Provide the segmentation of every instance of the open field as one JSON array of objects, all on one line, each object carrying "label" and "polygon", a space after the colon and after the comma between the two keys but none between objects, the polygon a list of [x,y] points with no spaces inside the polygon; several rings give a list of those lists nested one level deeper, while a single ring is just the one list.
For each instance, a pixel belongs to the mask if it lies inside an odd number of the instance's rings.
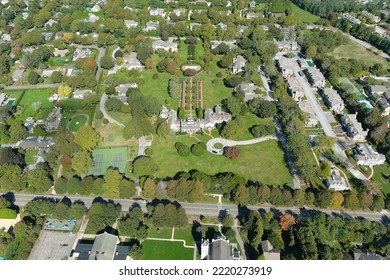
[{"label": "open field", "polygon": [[255,137],[250,133],[249,129],[253,126],[263,124],[270,125],[274,126],[272,118],[268,118],[262,119],[257,117],[256,115],[250,113],[244,116],[240,116],[242,119],[244,124],[243,128],[236,138],[235,136],[234,140],[245,140],[252,139]]},{"label": "open field", "polygon": [[192,260],[193,256],[194,250],[189,248],[184,248],[182,242],[159,241],[151,240],[146,240],[142,243],[142,247],[144,252],[144,259],[147,260]]},{"label": "open field", "polygon": [[152,225],[148,225],[148,237],[155,238],[159,238],[170,239],[172,235],[172,229],[173,228],[169,227],[160,228],[158,231],[157,228]]},{"label": "open field", "polygon": [[374,173],[373,180],[378,183],[379,183],[382,188],[384,193],[386,194],[390,193],[390,180],[383,177],[382,174],[386,175],[386,176],[390,175],[390,167],[388,163],[383,164],[385,165],[380,165],[374,166]]},{"label": "open field", "polygon": [[349,58],[355,59],[370,66],[376,63],[382,63],[385,67],[390,68],[390,62],[388,62],[382,57],[371,52],[362,46],[351,40],[349,40],[347,44],[338,47],[331,53],[334,57],[339,59],[342,58],[351,59]]},{"label": "open field", "polygon": [[[19,105],[21,108],[21,113],[19,117],[22,121],[29,117],[36,117],[40,119],[46,118],[49,113],[54,106],[54,104],[48,100],[50,94],[47,89],[33,89],[29,90],[26,90],[25,93],[20,101]],[[38,102],[41,104],[41,108],[35,111],[31,105]]]},{"label": "open field", "polygon": [[186,241],[186,245],[189,246],[195,245],[194,244],[194,239],[192,233],[192,227],[190,226],[182,228],[175,228],[174,237],[174,239],[182,239]]},{"label": "open field", "polygon": [[316,23],[320,18],[302,9],[296,5],[292,3],[291,2],[290,6],[292,10],[292,15],[300,20],[305,23],[310,23],[308,24]]},{"label": "open field", "polygon": [[352,87],[353,89],[353,93],[358,97],[364,97],[364,96],[361,90],[359,90],[353,82],[348,78],[344,77],[340,77],[339,79],[339,83],[343,85],[347,85]]},{"label": "open field", "polygon": [[36,155],[37,157],[38,151],[37,149],[27,149],[25,155],[25,161],[27,165],[34,164],[37,160]]},{"label": "open field", "polygon": [[207,142],[208,136],[195,135],[195,137],[191,137],[187,135],[176,136],[172,134],[165,139],[159,137],[155,138],[152,145],[153,153],[153,157],[160,167],[159,171],[156,175],[160,177],[172,176],[179,171],[187,171],[194,169],[210,174],[215,174],[219,172],[232,172],[251,180],[256,180],[269,185],[282,185],[286,183],[292,183],[292,178],[284,159],[284,153],[280,148],[277,142],[273,140],[246,146],[241,146],[241,155],[234,161],[222,156],[218,156],[205,152],[202,156],[198,157],[191,154],[186,157],[181,157],[174,148],[174,144],[179,141],[189,146],[200,141]]},{"label": "open field", "polygon": [[89,174],[97,175],[104,175],[107,169],[111,167],[116,168],[122,173],[126,172],[125,171],[125,167],[127,160],[127,146],[123,147],[112,147],[100,149],[96,149],[92,151],[93,161],[93,166],[89,172]]}]

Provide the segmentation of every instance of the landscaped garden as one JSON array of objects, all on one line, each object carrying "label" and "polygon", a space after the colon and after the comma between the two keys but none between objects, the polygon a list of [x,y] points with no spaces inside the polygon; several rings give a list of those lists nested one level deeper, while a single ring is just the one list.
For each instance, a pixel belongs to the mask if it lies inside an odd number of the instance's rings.
[{"label": "landscaped garden", "polygon": [[48,115],[54,106],[54,103],[49,101],[48,99],[51,94],[49,93],[48,89],[32,89],[30,90],[26,90],[22,98],[19,103],[20,108],[18,109],[20,113],[19,119],[24,120],[29,117],[35,117],[39,119],[45,119]]},{"label": "landscaped garden", "polygon": [[72,132],[76,132],[81,128],[79,127],[85,126],[88,120],[88,116],[83,114],[77,114],[79,115],[74,115],[71,119],[69,124],[69,128]]}]

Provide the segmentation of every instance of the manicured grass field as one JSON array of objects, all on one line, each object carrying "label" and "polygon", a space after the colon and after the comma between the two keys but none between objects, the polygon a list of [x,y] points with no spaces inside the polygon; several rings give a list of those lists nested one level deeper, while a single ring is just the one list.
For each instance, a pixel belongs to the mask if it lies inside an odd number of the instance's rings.
[{"label": "manicured grass field", "polygon": [[19,100],[18,100],[21,96],[23,92],[23,90],[7,90],[9,91],[4,91],[5,94],[8,95],[10,99],[15,99],[15,103],[14,101],[13,105],[18,105],[17,102],[17,101],[21,101]]},{"label": "manicured grass field", "polygon": [[107,169],[111,167],[116,167],[121,173],[125,173],[125,167],[127,160],[127,146],[125,147],[113,147],[93,150],[92,155],[94,164],[89,173],[95,175],[95,176],[104,175]]},{"label": "manicured grass field", "polygon": [[194,239],[192,235],[192,227],[190,226],[182,228],[175,228],[174,237],[176,239],[182,239],[186,241],[186,245],[189,246],[195,245],[194,244]]},{"label": "manicured grass field", "polygon": [[346,77],[342,77],[338,79],[340,84],[348,85],[353,87],[353,92],[356,96],[361,97],[363,94],[362,93],[350,79]]},{"label": "manicured grass field", "polygon": [[172,228],[168,227],[164,228],[160,228],[158,231],[157,228],[152,225],[148,225],[148,237],[157,238],[159,238],[170,239],[172,235]]},{"label": "manicured grass field", "polygon": [[183,247],[183,243],[181,242],[160,241],[150,240],[146,240],[142,243],[142,247],[144,252],[144,259],[147,260],[192,260],[194,251],[193,249]]},{"label": "manicured grass field", "polygon": [[[20,119],[24,120],[29,117],[34,117],[41,111],[48,109],[50,109],[46,111],[50,112],[49,110],[54,107],[54,103],[50,102],[48,99],[50,95],[48,91],[48,89],[34,89],[30,90],[26,90],[26,91],[19,104],[22,108],[23,110],[20,116]],[[32,104],[38,102],[42,103],[41,104],[41,108],[40,109],[36,111],[32,108]]]},{"label": "manicured grass field", "polygon": [[80,127],[85,126],[86,123],[88,119],[85,115],[78,114],[80,115],[77,115],[73,116],[71,120],[69,125],[69,129],[73,132],[77,132],[80,128]]},{"label": "manicured grass field", "polygon": [[382,176],[382,173],[387,176],[390,175],[390,167],[388,163],[383,164],[385,165],[380,165],[374,166],[374,173],[373,180],[379,184],[382,188],[384,193],[386,194],[390,193],[390,180],[387,179]]},{"label": "manicured grass field", "polygon": [[335,56],[335,58],[357,59],[359,61],[366,64],[370,65],[370,66],[376,63],[382,63],[385,67],[390,68],[390,62],[388,62],[382,57],[371,52],[362,46],[351,40],[349,40],[347,44],[337,47],[331,54]]},{"label": "manicured grass field", "polygon": [[316,23],[320,18],[302,9],[296,5],[292,3],[291,2],[292,15],[300,20],[305,23],[310,23],[308,24]]},{"label": "manicured grass field", "polygon": [[255,125],[265,124],[274,126],[272,119],[273,118],[268,118],[262,119],[253,114],[248,114],[244,116],[241,116],[242,119],[244,124],[243,128],[237,137],[234,138],[234,140],[244,140],[253,139],[254,137],[250,132],[250,128]]},{"label": "manicured grass field", "polygon": [[34,164],[36,162],[36,158],[34,157],[38,154],[38,150],[34,149],[27,149],[25,155],[25,161],[27,165]]},{"label": "manicured grass field", "polygon": [[241,150],[240,156],[235,160],[231,160],[225,157],[214,155],[206,151],[202,156],[198,157],[191,154],[186,157],[181,157],[174,148],[174,144],[179,141],[190,146],[196,143],[200,140],[206,143],[210,138],[207,136],[202,136],[196,135],[196,138],[187,136],[177,136],[173,134],[164,139],[157,136],[152,143],[153,154],[152,156],[161,168],[156,175],[160,177],[172,176],[179,171],[188,171],[192,169],[199,170],[208,174],[215,174],[219,172],[232,172],[251,180],[256,180],[269,185],[282,185],[286,183],[292,183],[292,178],[284,159],[284,153],[278,145],[277,141],[272,140],[247,146],[240,146]]}]

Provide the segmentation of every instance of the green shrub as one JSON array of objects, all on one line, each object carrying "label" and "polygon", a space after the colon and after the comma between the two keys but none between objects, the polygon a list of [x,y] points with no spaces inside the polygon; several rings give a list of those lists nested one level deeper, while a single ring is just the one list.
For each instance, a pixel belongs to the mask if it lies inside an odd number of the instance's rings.
[{"label": "green shrub", "polygon": [[96,113],[95,118],[97,119],[101,119],[105,116],[103,114],[99,109]]},{"label": "green shrub", "polygon": [[106,124],[105,125],[109,123],[108,119],[104,118],[102,122],[104,123],[102,124]]},{"label": "green shrub", "polygon": [[196,156],[200,156],[204,153],[206,149],[206,145],[204,143],[200,142],[191,146],[191,153]]},{"label": "green shrub", "polygon": [[16,210],[7,208],[3,209],[0,209],[0,219],[15,219],[17,215]]}]

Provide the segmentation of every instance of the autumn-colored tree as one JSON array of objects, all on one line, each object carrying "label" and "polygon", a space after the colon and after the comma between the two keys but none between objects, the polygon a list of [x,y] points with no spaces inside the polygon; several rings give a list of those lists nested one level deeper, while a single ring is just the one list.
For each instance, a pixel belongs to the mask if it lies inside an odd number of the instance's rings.
[{"label": "autumn-colored tree", "polygon": [[92,70],[92,71],[96,70],[97,66],[96,61],[90,59],[86,59],[83,63],[82,65],[82,69],[85,71]]},{"label": "autumn-colored tree", "polygon": [[167,64],[166,72],[170,73],[171,75],[175,74],[175,72],[177,68],[177,62],[175,61],[169,61]]},{"label": "autumn-colored tree", "polygon": [[237,158],[240,155],[241,149],[237,147],[225,147],[224,150],[224,156],[233,160]]},{"label": "autumn-colored tree", "polygon": [[290,227],[297,223],[294,217],[294,216],[288,213],[284,213],[280,218],[279,224],[282,229],[286,231],[288,231]]},{"label": "autumn-colored tree", "polygon": [[333,192],[332,195],[330,205],[331,208],[340,208],[342,204],[344,201],[344,196],[339,192]]},{"label": "autumn-colored tree", "polygon": [[65,154],[61,156],[60,161],[61,164],[70,164],[72,160],[70,156],[66,154]]},{"label": "autumn-colored tree", "polygon": [[247,189],[245,185],[241,184],[234,189],[233,194],[233,198],[235,202],[236,203],[240,205],[247,205],[249,201],[249,194]]},{"label": "autumn-colored tree", "polygon": [[146,57],[145,63],[145,67],[148,71],[149,70],[153,67],[153,61],[151,57],[147,58]]},{"label": "autumn-colored tree", "polygon": [[360,204],[363,208],[370,208],[373,203],[373,198],[372,194],[371,194],[367,192],[362,192],[359,194],[359,198]]},{"label": "autumn-colored tree", "polygon": [[156,194],[156,189],[157,187],[153,179],[147,178],[144,183],[143,189],[142,192],[142,196],[147,199],[151,199],[155,198]]},{"label": "autumn-colored tree", "polygon": [[69,97],[72,91],[71,87],[64,85],[62,85],[58,87],[58,95],[63,98],[65,97]]}]

